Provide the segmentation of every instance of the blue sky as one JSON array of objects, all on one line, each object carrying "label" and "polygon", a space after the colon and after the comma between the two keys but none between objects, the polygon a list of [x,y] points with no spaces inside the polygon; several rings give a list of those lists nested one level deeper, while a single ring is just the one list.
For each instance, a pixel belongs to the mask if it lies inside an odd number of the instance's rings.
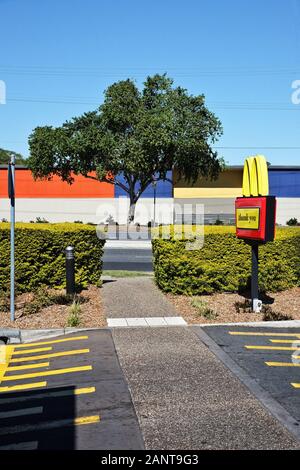
[{"label": "blue sky", "polygon": [[39,125],[59,125],[65,120],[97,107],[102,102],[104,90],[111,82],[130,77],[140,86],[148,74],[165,71],[175,80],[175,84],[186,87],[192,94],[205,94],[209,108],[217,114],[223,123],[224,135],[217,145],[219,152],[229,164],[242,164],[245,156],[262,152],[272,164],[300,164],[300,106],[291,103],[292,82],[300,79],[300,0],[183,0],[25,0],[0,0],[0,79],[5,81],[7,89],[7,104],[0,106],[0,146],[28,155],[27,139],[33,128]]}]

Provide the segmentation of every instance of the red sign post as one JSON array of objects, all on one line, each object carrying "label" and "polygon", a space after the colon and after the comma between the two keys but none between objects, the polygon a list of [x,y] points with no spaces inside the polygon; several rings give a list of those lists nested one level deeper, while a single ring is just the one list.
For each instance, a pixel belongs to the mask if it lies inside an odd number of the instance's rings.
[{"label": "red sign post", "polygon": [[268,195],[269,191],[267,162],[264,157],[260,156],[250,157],[245,161],[243,180],[243,197],[238,197],[235,202],[236,230],[236,237],[243,239],[251,246],[252,254],[251,296],[252,302],[252,310],[255,312],[260,312],[262,307],[262,302],[258,298],[258,248],[260,244],[263,244],[274,240],[275,235],[276,217],[276,197]]}]

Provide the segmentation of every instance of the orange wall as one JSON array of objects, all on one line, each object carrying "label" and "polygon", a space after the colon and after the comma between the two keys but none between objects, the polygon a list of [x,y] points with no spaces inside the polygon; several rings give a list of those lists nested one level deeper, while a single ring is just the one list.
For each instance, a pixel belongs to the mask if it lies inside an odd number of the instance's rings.
[{"label": "orange wall", "polygon": [[[15,184],[16,197],[19,198],[114,198],[114,185],[107,183],[103,183],[90,179],[84,177],[80,175],[74,177],[75,181],[72,185],[62,181],[59,177],[55,175],[52,180],[48,181],[41,180],[35,181],[30,170],[22,169],[16,169]],[[7,182],[7,169],[0,169],[0,197],[8,197]],[[92,177],[95,173],[91,173]]]}]

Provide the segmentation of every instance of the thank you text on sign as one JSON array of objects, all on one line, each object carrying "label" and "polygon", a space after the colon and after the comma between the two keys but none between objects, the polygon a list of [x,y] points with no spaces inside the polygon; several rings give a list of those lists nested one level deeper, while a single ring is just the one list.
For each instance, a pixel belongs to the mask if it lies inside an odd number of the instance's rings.
[{"label": "thank you text on sign", "polygon": [[257,208],[237,208],[236,211],[236,224],[237,228],[242,229],[249,229],[258,230],[260,221],[260,210],[257,206]]}]

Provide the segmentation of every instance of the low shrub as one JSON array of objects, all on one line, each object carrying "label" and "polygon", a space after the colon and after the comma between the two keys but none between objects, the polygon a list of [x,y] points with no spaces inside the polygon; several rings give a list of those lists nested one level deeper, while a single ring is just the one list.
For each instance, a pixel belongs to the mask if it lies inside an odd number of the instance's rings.
[{"label": "low shrub", "polygon": [[[251,248],[242,240],[236,239],[234,227],[216,226],[206,226],[205,230],[204,245],[200,250],[186,250],[186,240],[179,240],[172,236],[173,228],[171,232],[171,236],[168,240],[159,238],[152,240],[154,260],[154,272],[157,285],[164,291],[178,294],[197,295],[210,294],[216,292],[231,292],[244,291],[250,287],[251,264]],[[261,291],[279,291],[300,285],[300,228],[278,228],[275,241],[264,245],[259,248],[259,283]]]},{"label": "low shrub", "polygon": [[197,311],[198,316],[203,317],[209,320],[215,320],[218,316],[218,315],[213,309],[209,308],[206,302],[196,297],[192,299],[191,304]]},{"label": "low shrub", "polygon": [[68,317],[67,322],[67,326],[70,327],[77,327],[79,326],[81,321],[80,319],[81,309],[80,302],[79,302],[76,300],[74,300],[71,307],[69,316]]},{"label": "low shrub", "polygon": [[[76,285],[78,289],[86,288],[89,284],[99,285],[102,271],[102,257],[105,240],[98,240],[94,227],[82,224],[65,223],[61,224],[29,224],[17,223],[15,234],[15,261],[16,287],[19,293],[31,291],[42,285],[58,288],[65,288],[65,249],[69,244],[75,247],[75,262],[76,270],[75,275]],[[10,235],[9,224],[0,223],[0,291],[8,290],[10,263]]]}]

